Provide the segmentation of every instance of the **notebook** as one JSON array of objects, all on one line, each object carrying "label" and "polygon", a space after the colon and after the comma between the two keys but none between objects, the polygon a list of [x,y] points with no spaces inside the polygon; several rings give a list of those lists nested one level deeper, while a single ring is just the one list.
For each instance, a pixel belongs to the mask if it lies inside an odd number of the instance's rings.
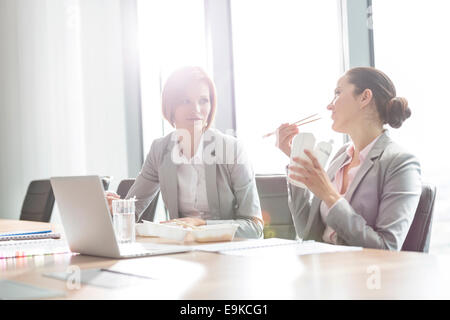
[{"label": "notebook", "polygon": [[50,232],[46,233],[24,233],[4,234],[0,234],[0,241],[21,240],[27,240],[48,239],[58,239],[62,236],[58,233]]},{"label": "notebook", "polygon": [[71,252],[68,246],[66,240],[59,238],[57,239],[46,239],[24,240],[18,240],[0,241],[0,259],[6,258],[23,257],[29,256],[50,254],[69,253]]}]

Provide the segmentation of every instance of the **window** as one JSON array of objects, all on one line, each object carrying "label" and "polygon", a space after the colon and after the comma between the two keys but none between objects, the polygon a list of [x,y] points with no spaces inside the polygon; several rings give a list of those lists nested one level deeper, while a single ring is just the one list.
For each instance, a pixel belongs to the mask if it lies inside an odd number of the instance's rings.
[{"label": "window", "polygon": [[158,0],[154,1],[137,0],[140,58],[141,90],[142,106],[143,136],[144,155],[148,153],[153,140],[169,132],[171,127],[162,117],[160,98],[162,87],[170,73],[180,67],[188,65],[197,65],[206,69],[207,62],[206,55],[204,5],[203,0]]},{"label": "window", "polygon": [[448,177],[448,160],[450,152],[447,148],[445,138],[450,110],[447,94],[448,88],[448,76],[450,72],[450,42],[446,40],[450,29],[450,22],[447,15],[450,10],[450,2],[446,0],[433,0],[429,1],[405,0],[389,1],[373,0],[373,16],[375,59],[376,67],[387,73],[397,87],[397,96],[403,96],[408,99],[412,115],[399,130],[391,129],[391,135],[396,141],[419,157],[421,163],[423,180],[435,184],[438,190],[435,206],[435,221],[441,222],[433,224],[432,238],[430,251],[443,246],[448,247],[448,236],[450,221],[450,201],[446,196],[450,191],[450,181]]},{"label": "window", "polygon": [[300,127],[302,131],[313,132],[318,141],[334,139],[334,152],[341,146],[343,139],[341,134],[334,133],[331,129],[330,114],[326,112],[326,107],[332,100],[336,83],[343,70],[341,64],[339,24],[337,1],[303,1],[291,0],[275,1],[247,0],[245,1],[231,1],[231,10],[233,45],[237,136],[244,141],[256,173],[285,173],[285,167],[288,161],[287,157],[275,147],[275,137],[262,139],[263,135],[274,130],[282,123],[291,123],[317,112],[325,112],[325,119]]},{"label": "window", "polygon": [[[138,36],[140,63],[142,120],[143,136],[143,152],[146,157],[150,149],[152,141],[164,135],[172,130],[171,126],[162,118],[161,101],[161,94],[162,88],[168,76],[177,68],[188,65],[196,65],[205,68],[207,63],[206,56],[204,7],[203,0],[137,0],[138,24]],[[162,201],[159,199],[155,215],[155,221],[166,220]]]}]

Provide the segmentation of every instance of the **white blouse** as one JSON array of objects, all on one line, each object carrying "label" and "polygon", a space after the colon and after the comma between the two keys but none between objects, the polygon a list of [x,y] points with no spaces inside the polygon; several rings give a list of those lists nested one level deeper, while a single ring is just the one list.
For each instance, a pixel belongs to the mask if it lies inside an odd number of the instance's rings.
[{"label": "white blouse", "polygon": [[207,196],[205,170],[205,166],[202,159],[203,151],[203,136],[199,143],[198,148],[194,156],[188,160],[182,153],[178,144],[175,147],[183,160],[182,164],[177,165],[177,173],[178,209],[181,217],[197,217],[206,220],[210,217]]}]

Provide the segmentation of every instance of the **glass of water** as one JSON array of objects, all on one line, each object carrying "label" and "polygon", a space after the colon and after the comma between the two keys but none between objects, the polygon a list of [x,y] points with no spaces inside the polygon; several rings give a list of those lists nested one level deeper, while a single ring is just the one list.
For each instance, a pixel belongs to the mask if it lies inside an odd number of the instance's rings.
[{"label": "glass of water", "polygon": [[120,243],[130,243],[135,241],[135,201],[134,197],[133,199],[118,199],[112,201],[113,220],[117,241]]}]

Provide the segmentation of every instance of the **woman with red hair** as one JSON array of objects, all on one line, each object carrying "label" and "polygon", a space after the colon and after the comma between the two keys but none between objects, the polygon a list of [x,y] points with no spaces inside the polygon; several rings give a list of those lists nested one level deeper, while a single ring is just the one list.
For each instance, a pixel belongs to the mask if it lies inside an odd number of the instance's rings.
[{"label": "woman with red hair", "polygon": [[[217,104],[216,90],[210,77],[200,67],[185,67],[176,71],[168,78],[162,93],[162,112],[164,117],[176,130],[153,142],[142,169],[125,198],[136,197],[136,220],[139,221],[143,212],[160,190],[171,221],[175,219],[194,226],[223,223],[235,223],[240,224],[235,236],[246,238],[261,238],[263,234],[263,223],[254,173],[241,144],[236,138],[211,128],[215,115]],[[109,193],[108,200],[110,202],[118,196]]]}]

